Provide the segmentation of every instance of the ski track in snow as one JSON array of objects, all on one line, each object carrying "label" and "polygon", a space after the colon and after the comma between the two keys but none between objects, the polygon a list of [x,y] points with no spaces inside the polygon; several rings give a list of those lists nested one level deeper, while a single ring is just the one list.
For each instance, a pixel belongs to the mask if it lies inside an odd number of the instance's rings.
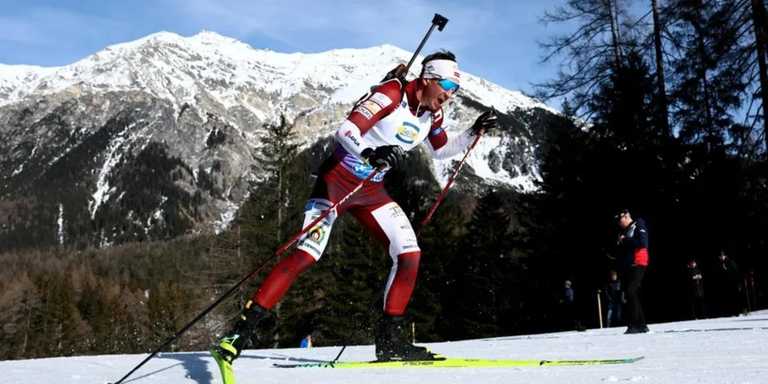
[{"label": "ski track in snow", "polygon": [[[427,344],[433,351],[449,356],[474,358],[551,359],[582,359],[645,356],[645,359],[633,364],[623,365],[517,368],[412,368],[390,369],[383,368],[361,369],[272,369],[273,363],[326,361],[334,359],[340,347],[320,347],[305,349],[248,350],[234,363],[238,384],[294,383],[377,384],[408,383],[431,384],[456,383],[507,383],[566,384],[589,383],[674,383],[753,384],[768,383],[768,309],[745,317],[735,317],[649,325],[652,333],[637,335],[623,335],[624,328],[594,329],[583,332],[566,332]],[[148,355],[105,355],[11,361],[0,361],[0,383],[103,383],[116,381]],[[207,352],[165,353],[151,360],[126,381],[135,384],[198,383],[221,383],[218,369]],[[373,358],[373,346],[349,346],[340,360],[365,361]]]}]

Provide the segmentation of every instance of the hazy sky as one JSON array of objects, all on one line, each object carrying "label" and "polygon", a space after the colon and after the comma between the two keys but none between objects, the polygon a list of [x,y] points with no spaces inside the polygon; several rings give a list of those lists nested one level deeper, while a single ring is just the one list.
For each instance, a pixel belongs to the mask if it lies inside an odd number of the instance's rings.
[{"label": "hazy sky", "polygon": [[193,35],[202,30],[209,30],[244,41],[255,48],[267,48],[281,52],[317,52],[338,48],[362,48],[389,43],[413,52],[429,27],[433,14],[440,13],[450,20],[444,32],[434,32],[423,52],[444,48],[456,53],[462,69],[511,89],[532,92],[531,83],[551,78],[556,71],[556,64],[544,65],[539,62],[542,52],[536,43],[559,31],[567,30],[565,26],[545,26],[538,21],[546,10],[552,10],[564,0],[442,1],[433,0],[349,1],[179,0],[132,1],[85,0],[36,1],[0,0],[0,63],[54,66],[69,64],[112,44],[133,40],[158,31],[170,31],[186,36]]}]

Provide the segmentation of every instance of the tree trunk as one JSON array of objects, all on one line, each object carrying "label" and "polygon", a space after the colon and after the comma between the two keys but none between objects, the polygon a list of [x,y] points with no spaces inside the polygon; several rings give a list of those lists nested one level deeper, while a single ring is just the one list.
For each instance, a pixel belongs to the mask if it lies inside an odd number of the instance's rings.
[{"label": "tree trunk", "polygon": [[25,303],[27,311],[27,320],[23,339],[22,344],[20,348],[20,352],[19,357],[26,357],[29,335],[31,331],[32,314],[32,307],[29,303]]},{"label": "tree trunk", "polygon": [[621,67],[621,58],[620,35],[615,0],[604,0],[607,9],[609,13],[611,25],[612,43],[614,54],[614,61],[617,72]]},{"label": "tree trunk", "polygon": [[[284,240],[282,232],[283,224],[283,219],[284,201],[285,197],[283,192],[284,170],[286,166],[283,162],[282,152],[284,148],[278,149],[281,151],[279,168],[277,174],[277,193],[278,197],[277,218],[277,244]],[[280,334],[279,327],[275,330],[273,337],[273,347],[277,348],[279,345]],[[280,318],[282,299],[273,307],[273,312],[276,318]],[[276,262],[279,262],[281,255],[278,254]],[[282,122],[283,127],[285,123],[283,119]]]},{"label": "tree trunk", "polygon": [[759,68],[760,94],[762,100],[763,132],[767,153],[768,151],[768,75],[766,67],[766,44],[768,41],[766,34],[766,24],[765,26],[766,11],[764,5],[761,0],[751,0],[752,6],[752,13],[755,36],[757,56]]},{"label": "tree trunk", "polygon": [[712,135],[714,128],[714,123],[711,108],[711,101],[710,88],[707,76],[708,58],[706,50],[705,39],[703,28],[701,24],[701,14],[700,10],[703,5],[701,0],[695,0],[694,3],[697,8],[695,13],[692,18],[691,23],[696,33],[697,41],[697,52],[699,56],[699,62],[700,66],[698,70],[699,79],[702,85],[702,90],[704,101],[706,127],[704,127],[707,136]]},{"label": "tree trunk", "polygon": [[659,18],[658,4],[657,0],[651,0],[654,26],[654,41],[655,49],[656,69],[658,88],[657,121],[663,136],[669,138],[671,134],[668,117],[668,104],[666,92],[664,67],[663,62],[663,55],[661,35],[662,27]]}]

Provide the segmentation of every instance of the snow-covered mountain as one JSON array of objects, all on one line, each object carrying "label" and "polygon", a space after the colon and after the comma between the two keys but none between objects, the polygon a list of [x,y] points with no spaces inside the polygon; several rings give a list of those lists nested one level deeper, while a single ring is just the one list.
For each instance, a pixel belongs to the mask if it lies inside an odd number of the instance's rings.
[{"label": "snow-covered mountain", "polygon": [[[361,49],[340,49],[316,54],[284,53],[255,49],[239,41],[207,31],[188,38],[163,31],[132,42],[114,45],[72,64],[53,68],[0,64],[0,202],[8,208],[10,218],[0,219],[0,235],[24,228],[12,219],[42,209],[48,214],[37,214],[37,218],[59,242],[66,242],[68,233],[90,221],[101,243],[109,244],[119,233],[140,232],[137,236],[162,237],[186,231],[225,227],[249,194],[249,186],[260,177],[260,166],[254,155],[261,145],[264,124],[276,122],[282,114],[295,126],[304,149],[333,133],[356,100],[396,64],[408,61],[411,53],[390,45]],[[464,130],[484,108],[493,106],[506,115],[504,131],[483,139],[468,161],[469,169],[487,183],[507,185],[528,192],[538,177],[535,151],[542,117],[555,112],[542,103],[466,72],[461,91],[446,108],[448,133]],[[146,175],[127,171],[129,164],[151,173],[161,170],[169,177],[152,183],[149,193],[132,184]],[[433,161],[432,170],[437,180],[444,184],[453,161]],[[415,77],[421,67],[414,64],[409,77]],[[170,221],[177,223],[169,234]],[[137,197],[142,192],[153,196]]]},{"label": "snow-covered mountain", "polygon": [[[768,371],[768,311],[761,311],[745,317],[735,317],[650,325],[652,334],[623,335],[624,328],[593,329],[582,332],[568,332],[427,344],[431,350],[453,357],[531,359],[599,359],[644,356],[639,362],[623,365],[499,368],[412,368],[328,369],[318,368],[284,369],[272,368],[273,364],[334,360],[340,347],[326,347],[305,349],[248,350],[234,363],[237,382],[243,384],[294,383],[375,384],[408,383],[435,384],[451,383],[592,384],[596,383],[713,384],[765,384]],[[146,355],[107,355],[11,361],[0,362],[0,383],[97,383],[114,382],[142,360]],[[128,380],[135,384],[174,383],[220,383],[218,369],[207,352],[162,353],[132,375]],[[373,346],[347,347],[341,358],[345,361],[363,361],[373,359]]]}]

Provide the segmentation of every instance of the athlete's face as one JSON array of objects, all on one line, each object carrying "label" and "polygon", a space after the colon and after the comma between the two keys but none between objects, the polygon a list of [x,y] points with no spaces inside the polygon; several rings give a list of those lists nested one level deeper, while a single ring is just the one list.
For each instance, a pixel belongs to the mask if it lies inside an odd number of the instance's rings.
[{"label": "athlete's face", "polygon": [[624,213],[620,215],[618,223],[619,223],[620,228],[625,229],[632,223],[632,219],[629,213]]},{"label": "athlete's face", "polygon": [[443,104],[455,93],[455,89],[446,90],[443,85],[440,84],[440,80],[436,79],[422,79],[423,85],[423,89],[420,101],[423,106],[424,104],[428,108],[433,111],[440,109]]}]

